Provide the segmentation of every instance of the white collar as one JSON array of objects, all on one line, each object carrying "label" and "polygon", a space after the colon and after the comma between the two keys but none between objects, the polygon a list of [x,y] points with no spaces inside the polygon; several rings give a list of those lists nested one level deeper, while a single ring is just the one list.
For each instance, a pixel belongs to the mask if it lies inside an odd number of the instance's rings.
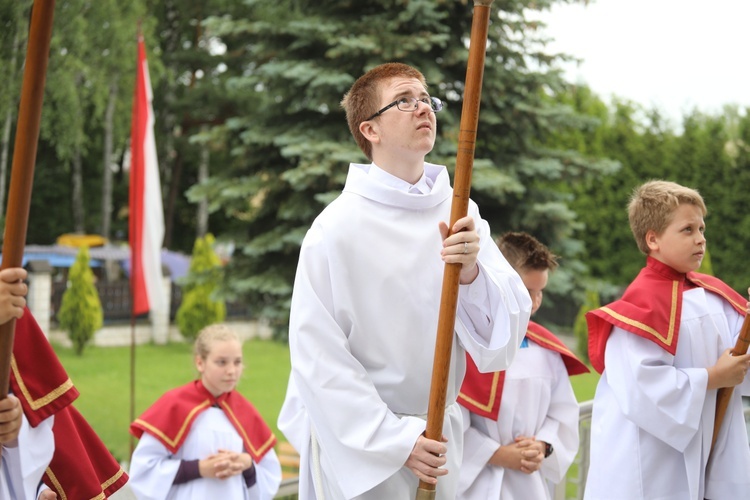
[{"label": "white collar", "polygon": [[390,173],[379,167],[373,162],[368,170],[368,175],[372,176],[375,180],[404,193],[415,194],[429,194],[432,190],[434,184],[434,180],[426,175],[424,170],[419,180],[415,184],[411,184],[404,180]]}]

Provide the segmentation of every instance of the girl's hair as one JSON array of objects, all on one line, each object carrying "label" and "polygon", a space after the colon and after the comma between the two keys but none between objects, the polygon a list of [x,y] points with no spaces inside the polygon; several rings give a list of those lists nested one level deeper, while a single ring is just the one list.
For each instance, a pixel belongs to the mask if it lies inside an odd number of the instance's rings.
[{"label": "girl's hair", "polygon": [[546,270],[553,271],[558,267],[557,258],[547,247],[532,236],[524,232],[507,232],[500,237],[497,241],[498,246],[503,255],[514,269],[518,272],[522,270]]},{"label": "girl's hair", "polygon": [[216,341],[225,341],[234,340],[240,343],[242,342],[235,331],[225,324],[213,324],[203,328],[198,334],[194,344],[194,355],[206,359],[210,352],[211,348]]},{"label": "girl's hair", "polygon": [[359,130],[359,125],[370,116],[377,112],[380,105],[380,97],[381,83],[392,78],[416,78],[427,89],[426,81],[422,73],[409,65],[391,62],[376,66],[357,79],[350,89],[343,98],[341,105],[345,111],[349,128],[355,140],[368,159],[372,161],[372,144],[362,134]]},{"label": "girl's hair", "polygon": [[651,180],[638,187],[633,191],[628,207],[628,215],[630,226],[640,252],[649,255],[649,250],[646,240],[646,233],[652,229],[657,235],[661,235],[673,219],[676,209],[683,204],[690,204],[698,207],[705,218],[707,209],[703,199],[698,191],[673,182],[661,180]]}]

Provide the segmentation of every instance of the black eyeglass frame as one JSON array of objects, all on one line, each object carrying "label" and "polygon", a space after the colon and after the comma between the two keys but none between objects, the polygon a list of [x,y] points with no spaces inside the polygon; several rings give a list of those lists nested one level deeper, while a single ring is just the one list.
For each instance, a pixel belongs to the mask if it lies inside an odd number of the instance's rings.
[{"label": "black eyeglass frame", "polygon": [[[401,111],[408,112],[412,112],[416,110],[421,102],[430,106],[432,112],[439,112],[443,107],[443,102],[437,97],[430,96],[426,98],[400,97],[384,107],[363,121],[369,121],[379,116],[386,111],[395,106]],[[414,101],[414,107],[411,109],[403,109],[397,105],[403,101],[407,103],[413,99]],[[428,99],[429,103],[424,100],[424,99]]]}]

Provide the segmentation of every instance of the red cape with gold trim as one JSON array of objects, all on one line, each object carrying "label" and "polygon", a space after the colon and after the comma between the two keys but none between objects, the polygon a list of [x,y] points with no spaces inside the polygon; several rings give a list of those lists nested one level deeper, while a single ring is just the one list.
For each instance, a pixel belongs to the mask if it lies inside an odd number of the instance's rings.
[{"label": "red cape with gold trim", "polygon": [[34,427],[50,416],[54,415],[53,433],[55,442],[55,450],[52,460],[43,477],[44,482],[62,499],[104,499],[122,487],[129,478],[90,426],[71,404],[79,395],[30,311],[26,309],[23,316],[16,320],[10,382],[12,392],[19,398],[25,415],[30,424]]},{"label": "red cape with gold trim", "polygon": [[[470,411],[481,416],[497,420],[499,413],[505,376],[505,371],[485,373],[479,372],[471,357],[467,353],[466,374],[458,398],[458,402]],[[590,372],[589,368],[581,361],[575,355],[562,341],[551,332],[537,323],[530,321],[526,333],[526,337],[540,346],[551,350],[560,354],[562,358],[569,376]]]},{"label": "red cape with gold trim", "polygon": [[685,274],[676,271],[658,260],[648,257],[646,265],[625,291],[621,299],[586,314],[589,334],[589,355],[593,367],[601,374],[604,369],[604,355],[607,341],[613,326],[618,327],[654,342],[672,355],[676,352],[679,333],[683,293],[687,281],[719,295],[744,317],[746,313],[746,299],[719,279],[708,275],[692,272]]},{"label": "red cape with gold trim", "polygon": [[71,405],[56,414],[53,429],[55,440],[55,451],[51,462],[45,473],[44,481],[52,490],[57,492],[59,499],[105,499],[117,491],[130,479],[84,418],[73,405]]},{"label": "red cape with gold trim", "polygon": [[225,393],[215,398],[203,385],[199,379],[190,383],[167,392],[130,425],[130,432],[139,439],[145,431],[157,439],[172,453],[176,453],[184,442],[194,421],[204,411],[216,404],[222,409],[233,426],[242,438],[246,450],[257,463],[276,444],[276,438],[254,406],[236,390]]},{"label": "red cape with gold trim", "polygon": [[57,357],[44,334],[27,308],[22,317],[16,321],[11,369],[10,385],[13,393],[20,399],[24,413],[31,426],[35,427],[45,419],[71,404],[80,394],[74,386]]}]

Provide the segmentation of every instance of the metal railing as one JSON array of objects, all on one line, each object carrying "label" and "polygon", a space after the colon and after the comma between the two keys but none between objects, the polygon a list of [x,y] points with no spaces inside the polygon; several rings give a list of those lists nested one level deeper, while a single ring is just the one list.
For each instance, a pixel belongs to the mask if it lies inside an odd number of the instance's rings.
[{"label": "metal railing", "polygon": [[[96,287],[102,307],[105,324],[116,322],[130,321],[131,307],[130,285],[127,280],[111,281],[112,282],[101,280],[96,282]],[[51,318],[53,322],[57,322],[57,314],[60,308],[63,295],[67,288],[67,281],[52,282],[51,300]],[[253,314],[251,308],[243,301],[230,301],[225,303],[228,318],[240,317],[249,317]],[[182,287],[172,281],[170,292],[170,317],[173,321],[182,301]],[[138,316],[145,318],[148,314]]]},{"label": "metal railing", "polygon": [[[579,416],[579,451],[573,465],[569,470],[565,480],[560,483],[555,489],[554,500],[582,500],[590,462],[589,447],[591,432],[591,418],[593,401],[587,401],[579,404],[580,411]],[[746,425],[750,426],[750,399],[743,397],[744,409],[744,416]]]},{"label": "metal railing", "polygon": [[[554,500],[582,500],[590,461],[589,450],[592,408],[594,401],[587,401],[579,404],[579,452],[567,474],[566,479],[554,488]],[[298,477],[284,480],[275,499],[293,500],[298,498]],[[742,398],[745,402],[744,413],[746,423],[750,426],[750,405],[747,398]]]}]

